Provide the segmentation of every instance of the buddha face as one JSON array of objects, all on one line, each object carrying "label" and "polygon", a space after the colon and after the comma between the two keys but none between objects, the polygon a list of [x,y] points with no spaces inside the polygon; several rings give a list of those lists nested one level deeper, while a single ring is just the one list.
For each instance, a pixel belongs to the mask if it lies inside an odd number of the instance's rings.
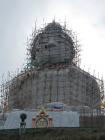
[{"label": "buddha face", "polygon": [[36,41],[35,46],[35,51],[33,47],[33,51],[35,52],[35,59],[37,63],[41,65],[42,63],[42,65],[47,63],[50,64],[63,63],[68,62],[72,62],[72,60],[75,54],[75,51],[73,46],[72,41],[70,37],[64,33],[60,33],[55,32],[51,33],[43,33],[39,36],[39,40]]}]

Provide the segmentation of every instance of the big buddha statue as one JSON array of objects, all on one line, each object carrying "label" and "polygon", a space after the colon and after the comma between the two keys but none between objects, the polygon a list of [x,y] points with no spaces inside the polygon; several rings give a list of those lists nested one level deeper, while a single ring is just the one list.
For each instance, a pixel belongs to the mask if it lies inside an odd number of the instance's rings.
[{"label": "big buddha statue", "polygon": [[21,109],[28,108],[34,109],[32,108],[37,108],[41,105],[43,106],[47,104],[47,103],[56,102],[61,102],[69,106],[87,106],[90,108],[99,108],[100,100],[100,91],[99,86],[96,80],[96,78],[83,70],[74,63],[74,59],[76,54],[76,51],[72,37],[68,34],[66,29],[62,27],[58,22],[52,21],[54,22],[50,23],[42,30],[34,36],[31,44],[30,55],[30,63],[31,67],[21,74],[20,74],[15,78],[13,79],[14,85],[15,86],[10,86],[9,95],[9,104],[10,108],[17,108]]}]

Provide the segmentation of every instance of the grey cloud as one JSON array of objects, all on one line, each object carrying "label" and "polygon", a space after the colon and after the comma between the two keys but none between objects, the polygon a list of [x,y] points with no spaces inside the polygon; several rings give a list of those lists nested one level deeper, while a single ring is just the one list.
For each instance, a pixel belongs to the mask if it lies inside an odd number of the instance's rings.
[{"label": "grey cloud", "polygon": [[[50,11],[54,11],[54,6],[55,4],[58,8],[62,3],[62,5],[64,4],[65,11],[67,5],[69,10],[69,15],[73,15],[75,19],[79,16],[84,19],[84,18],[88,18],[93,24],[101,24],[102,22],[103,26],[105,22],[105,18],[103,18],[105,14],[105,0],[0,0],[0,75],[3,73],[9,71],[7,70],[13,71],[15,70],[17,66],[21,66],[23,63],[25,58],[26,40],[27,36],[32,32],[32,27],[36,19],[37,19],[40,25],[44,17],[47,21],[52,18],[50,14]],[[53,2],[53,7],[52,5]]]}]

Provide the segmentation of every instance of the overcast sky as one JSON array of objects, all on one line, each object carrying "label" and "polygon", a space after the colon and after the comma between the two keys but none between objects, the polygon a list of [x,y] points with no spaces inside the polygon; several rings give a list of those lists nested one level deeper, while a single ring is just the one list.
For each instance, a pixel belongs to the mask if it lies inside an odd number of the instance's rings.
[{"label": "overcast sky", "polygon": [[99,72],[100,76],[100,78],[103,74],[105,80],[105,24],[105,0],[0,0],[0,80],[3,74],[7,75],[6,74],[10,71],[10,72],[14,72],[19,68],[21,69],[25,62],[26,56],[26,47],[27,37],[29,38],[34,28],[35,22],[36,20],[37,28],[42,27],[45,21],[47,23],[52,21],[55,16],[55,20],[62,23],[60,24],[63,24],[66,20],[67,26],[70,30],[71,27],[72,29],[77,35],[82,50],[81,53],[81,65],[82,69],[84,67],[87,72],[89,70],[93,74],[95,69],[95,74],[97,77]]}]

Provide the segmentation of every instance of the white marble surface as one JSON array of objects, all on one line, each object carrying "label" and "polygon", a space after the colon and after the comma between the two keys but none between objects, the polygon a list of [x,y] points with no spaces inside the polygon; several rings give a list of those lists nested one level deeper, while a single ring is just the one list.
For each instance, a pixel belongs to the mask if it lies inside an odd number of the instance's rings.
[{"label": "white marble surface", "polygon": [[[53,127],[79,127],[79,114],[77,112],[69,111],[59,111],[61,112],[55,111],[57,112],[51,111],[46,112],[48,113],[49,117],[52,117],[53,119]],[[36,111],[28,111],[20,110],[16,110],[11,112],[10,112],[4,125],[4,129],[12,129],[19,128],[20,126],[20,122],[21,122],[20,118],[20,114],[22,113],[26,113],[27,115],[26,124],[26,128],[31,128],[32,126],[32,118],[37,116],[40,113]]]}]

